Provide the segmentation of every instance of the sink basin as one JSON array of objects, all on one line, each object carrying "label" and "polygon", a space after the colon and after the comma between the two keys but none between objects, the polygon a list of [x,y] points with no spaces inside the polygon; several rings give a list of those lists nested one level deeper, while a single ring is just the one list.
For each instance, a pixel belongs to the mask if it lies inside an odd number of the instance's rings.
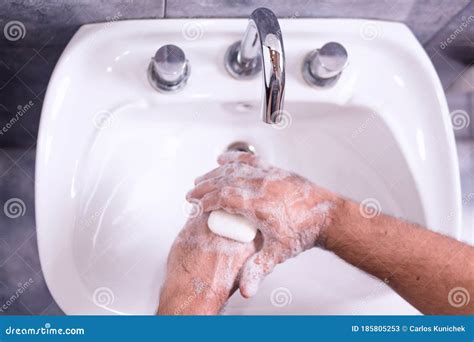
[{"label": "sink basin", "polygon": [[[54,298],[67,314],[152,314],[156,311],[168,250],[187,218],[188,210],[184,197],[196,177],[216,167],[216,158],[231,142],[244,141],[254,145],[258,154],[271,163],[298,173],[349,198],[371,204],[385,212],[426,226],[430,229],[456,237],[460,234],[460,188],[454,139],[444,93],[431,62],[409,29],[404,24],[358,20],[308,19],[280,19],[287,59],[285,119],[275,127],[260,121],[261,79],[238,81],[227,75],[223,63],[226,48],[242,36],[248,20],[215,19],[210,20],[146,20],[87,25],[80,29],[69,44],[57,65],[47,91],[42,113],[36,165],[36,208],[38,239],[41,264],[49,288]],[[226,314],[417,314],[416,310],[383,283],[370,277],[325,251],[313,249],[279,266],[264,282],[255,298],[245,300],[235,293],[226,307]],[[184,90],[173,94],[158,93],[149,84],[146,72],[151,57],[159,46],[170,43],[181,46],[191,64],[191,76]],[[329,41],[337,41],[347,48],[350,63],[335,86],[325,90],[308,87],[302,76],[301,67],[305,54]],[[376,28],[369,37],[363,29],[367,27]]]}]

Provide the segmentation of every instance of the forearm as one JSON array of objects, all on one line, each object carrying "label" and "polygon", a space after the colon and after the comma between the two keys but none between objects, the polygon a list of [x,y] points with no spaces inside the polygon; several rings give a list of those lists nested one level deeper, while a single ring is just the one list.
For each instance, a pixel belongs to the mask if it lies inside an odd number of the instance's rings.
[{"label": "forearm", "polygon": [[455,288],[465,288],[470,295],[474,294],[474,248],[416,225],[407,223],[395,218],[386,215],[380,214],[372,218],[363,217],[360,213],[359,204],[349,201],[342,201],[342,207],[334,217],[333,222],[327,229],[325,233],[325,248],[331,251],[349,263],[383,280],[399,294],[424,314],[474,314],[474,301],[459,307],[453,306],[448,297],[451,290]]},{"label": "forearm", "polygon": [[237,277],[245,260],[256,251],[256,243],[250,243],[244,244],[215,235],[208,229],[207,224],[208,215],[204,214],[197,217],[189,219],[185,226],[176,239],[169,254],[167,265],[167,272],[160,296],[160,301],[157,314],[162,315],[215,315],[219,313],[228,299],[235,291],[237,287]]},{"label": "forearm", "polygon": [[178,279],[167,280],[162,289],[160,296],[160,302],[157,314],[160,315],[217,315],[226,300],[215,294],[210,285],[200,279],[190,277]]},{"label": "forearm", "polygon": [[240,266],[234,266],[231,259],[230,261],[223,256],[217,257],[199,253],[183,255],[177,263],[172,263],[173,267],[169,267],[164,285],[161,290],[159,307],[157,313],[159,315],[218,315],[228,299],[236,290],[235,280],[237,277]]}]

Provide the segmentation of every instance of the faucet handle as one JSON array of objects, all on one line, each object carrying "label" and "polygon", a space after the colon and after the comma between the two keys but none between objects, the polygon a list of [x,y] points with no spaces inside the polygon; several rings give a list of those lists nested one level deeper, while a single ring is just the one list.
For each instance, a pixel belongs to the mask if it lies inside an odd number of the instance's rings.
[{"label": "faucet handle", "polygon": [[284,59],[284,53],[281,30],[276,16],[271,10],[262,7],[254,10],[250,16],[248,25],[244,35],[243,39],[232,44],[228,49],[225,56],[225,66],[229,74],[236,79],[250,79],[255,77],[262,69],[262,59],[264,64],[269,62],[269,58],[268,54],[278,54],[279,59]]},{"label": "faucet handle", "polygon": [[348,64],[348,55],[344,46],[336,42],[329,42],[320,48],[309,53],[305,58],[303,65],[303,76],[309,85],[321,87],[329,87],[334,85],[340,76],[343,70]]},{"label": "faucet handle", "polygon": [[241,52],[242,46],[242,41],[236,41],[227,49],[225,57],[225,65],[226,69],[233,78],[240,79],[249,79],[253,78],[259,74],[262,68],[262,64],[260,54],[258,50],[257,50],[255,55],[251,57],[244,57]]},{"label": "faucet handle", "polygon": [[159,48],[152,59],[149,66],[148,73],[148,77],[151,84],[156,90],[163,92],[170,92],[180,90],[186,83],[190,74],[190,68],[189,63],[182,49],[177,46],[169,44],[171,45],[165,45]]}]

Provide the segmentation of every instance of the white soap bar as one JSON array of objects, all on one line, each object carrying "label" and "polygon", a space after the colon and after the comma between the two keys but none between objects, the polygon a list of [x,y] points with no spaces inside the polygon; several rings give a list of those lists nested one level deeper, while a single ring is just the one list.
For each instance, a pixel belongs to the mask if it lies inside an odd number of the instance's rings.
[{"label": "white soap bar", "polygon": [[241,242],[249,242],[253,240],[256,236],[257,230],[247,219],[242,216],[230,214],[222,210],[212,211],[208,219],[208,226],[210,230],[214,233],[218,235]]}]

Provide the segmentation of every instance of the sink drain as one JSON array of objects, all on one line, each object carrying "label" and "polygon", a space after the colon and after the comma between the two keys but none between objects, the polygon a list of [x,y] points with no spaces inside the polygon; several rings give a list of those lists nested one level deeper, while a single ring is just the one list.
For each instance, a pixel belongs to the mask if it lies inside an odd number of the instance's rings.
[{"label": "sink drain", "polygon": [[255,154],[256,152],[255,147],[252,145],[248,143],[240,141],[230,144],[226,149],[226,151],[234,151],[245,152]]}]

